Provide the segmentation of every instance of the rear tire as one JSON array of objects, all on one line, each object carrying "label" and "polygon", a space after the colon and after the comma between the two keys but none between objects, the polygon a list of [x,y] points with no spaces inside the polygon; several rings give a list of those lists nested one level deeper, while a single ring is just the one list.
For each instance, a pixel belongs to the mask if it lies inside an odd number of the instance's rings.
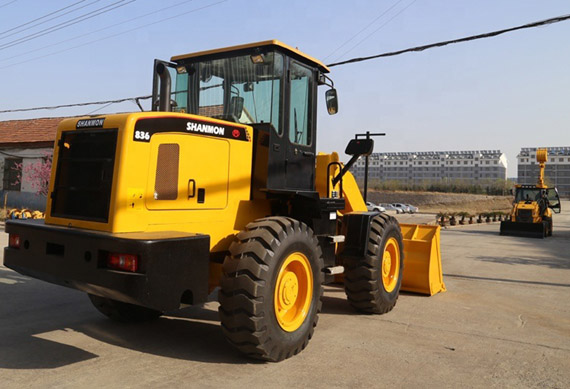
[{"label": "rear tire", "polygon": [[550,217],[543,217],[543,219],[546,223],[546,225],[547,231],[546,236],[552,236],[553,230],[553,225],[552,218]]},{"label": "rear tire", "polygon": [[142,322],[154,320],[161,316],[163,313],[159,311],[136,305],[126,303],[115,300],[97,296],[96,295],[88,294],[89,298],[96,309],[106,316],[115,321],[122,322]]},{"label": "rear tire", "polygon": [[393,309],[398,298],[402,280],[403,270],[403,241],[400,227],[396,219],[383,213],[372,219],[367,251],[366,255],[358,260],[352,259],[344,259],[345,271],[344,275],[345,291],[350,304],[357,310],[362,312],[379,314],[386,313]]},{"label": "rear tire", "polygon": [[305,224],[293,219],[284,217],[269,217],[249,223],[244,230],[237,235],[238,241],[230,245],[230,255],[224,261],[219,299],[220,303],[219,311],[223,332],[229,342],[242,352],[253,358],[271,361],[279,361],[290,357],[298,353],[306,347],[313,334],[321,307],[323,275],[322,271],[323,265],[322,252],[317,239],[310,228]]}]

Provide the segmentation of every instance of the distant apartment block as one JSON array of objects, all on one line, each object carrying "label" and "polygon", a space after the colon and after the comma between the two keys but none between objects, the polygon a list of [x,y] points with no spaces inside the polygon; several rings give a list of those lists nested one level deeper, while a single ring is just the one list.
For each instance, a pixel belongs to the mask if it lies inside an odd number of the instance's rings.
[{"label": "distant apartment block", "polygon": [[[560,194],[566,197],[570,196],[570,147],[547,147],[548,155],[548,159],[546,163],[545,174],[546,184],[557,187]],[[536,159],[536,154],[537,148],[521,148],[521,152],[517,155],[518,173],[518,177],[517,182],[521,184],[535,184],[538,178],[539,168]]]},{"label": "distant apartment block", "polygon": [[[393,180],[409,183],[418,183],[445,180],[451,181],[462,180],[474,183],[484,181],[501,179],[505,180],[507,175],[507,160],[504,153],[499,150],[482,150],[478,151],[443,151],[421,152],[398,152],[372,153],[369,158],[369,171],[368,175],[370,179]],[[365,158],[360,158],[351,170],[356,178],[363,178],[365,169]]]}]

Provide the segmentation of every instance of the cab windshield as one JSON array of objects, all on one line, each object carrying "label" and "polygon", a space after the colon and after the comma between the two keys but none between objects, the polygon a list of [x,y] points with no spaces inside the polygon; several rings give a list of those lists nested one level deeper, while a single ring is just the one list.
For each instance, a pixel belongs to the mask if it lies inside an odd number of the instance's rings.
[{"label": "cab windshield", "polygon": [[515,200],[516,202],[525,201],[538,201],[541,197],[541,191],[540,189],[530,188],[518,188],[515,195]]},{"label": "cab windshield", "polygon": [[551,188],[542,189],[536,188],[517,188],[515,195],[515,202],[526,201],[539,201],[543,197],[548,200],[547,204],[551,207],[559,207],[560,201],[558,193],[555,188],[551,187]]},{"label": "cab windshield", "polygon": [[187,62],[177,68],[175,84],[172,99],[175,103],[172,110],[184,112],[246,124],[259,123],[271,123],[280,133],[280,110],[283,73],[283,57],[278,53],[247,55],[197,62]]}]

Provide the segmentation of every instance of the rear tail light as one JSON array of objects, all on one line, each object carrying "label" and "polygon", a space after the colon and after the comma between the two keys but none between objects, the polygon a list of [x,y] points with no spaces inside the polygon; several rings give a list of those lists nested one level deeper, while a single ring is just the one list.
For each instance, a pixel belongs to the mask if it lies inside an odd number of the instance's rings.
[{"label": "rear tail light", "polygon": [[20,247],[20,236],[16,234],[9,234],[9,247],[19,249]]},{"label": "rear tail light", "polygon": [[107,267],[113,269],[131,272],[137,272],[139,265],[139,260],[137,255],[129,254],[110,253],[108,257],[107,263]]}]

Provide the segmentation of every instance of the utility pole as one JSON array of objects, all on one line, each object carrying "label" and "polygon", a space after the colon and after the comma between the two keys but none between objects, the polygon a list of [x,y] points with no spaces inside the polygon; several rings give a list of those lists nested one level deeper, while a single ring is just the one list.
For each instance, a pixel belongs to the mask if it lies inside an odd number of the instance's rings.
[{"label": "utility pole", "polygon": [[[364,185],[364,198],[365,204],[367,201],[368,179],[368,178],[369,156],[367,155],[366,154],[365,161]],[[360,138],[365,137],[365,139],[370,139],[371,136],[384,136],[387,134],[383,133],[370,133],[370,131],[365,132],[367,133],[359,134],[355,134],[355,139],[359,139],[360,136]]]}]

